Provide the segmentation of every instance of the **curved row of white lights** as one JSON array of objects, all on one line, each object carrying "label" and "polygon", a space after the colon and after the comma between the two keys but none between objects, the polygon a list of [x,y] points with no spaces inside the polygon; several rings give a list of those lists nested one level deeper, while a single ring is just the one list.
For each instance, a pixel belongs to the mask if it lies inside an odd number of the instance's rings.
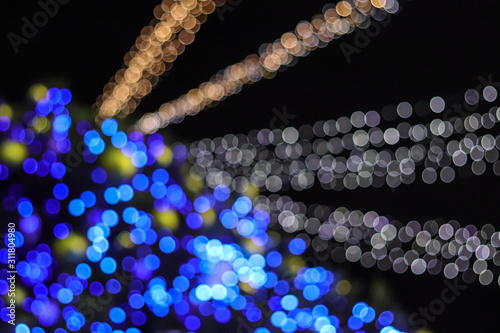
[{"label": "curved row of white lights", "polygon": [[349,261],[360,262],[363,267],[369,268],[375,266],[384,271],[391,269],[400,274],[404,273],[409,269],[415,276],[427,272],[432,275],[442,274],[449,279],[453,279],[461,272],[464,282],[471,283],[478,277],[481,284],[490,285],[496,276],[500,285],[499,269],[500,263],[500,234],[492,224],[486,224],[480,230],[472,225],[461,227],[458,221],[429,220],[424,223],[413,221],[404,224],[397,220],[391,220],[372,211],[365,213],[355,210],[351,211],[345,208],[332,209],[325,205],[315,205],[308,207],[303,203],[295,202],[288,197],[275,194],[268,197],[263,195],[254,198],[255,209],[267,210],[271,216],[271,227],[280,228],[289,233],[296,233],[316,252],[315,259],[332,259],[337,262]]},{"label": "curved row of white lights", "polygon": [[[255,135],[227,135],[223,138],[205,139],[193,143],[190,148],[189,159],[193,165],[192,172],[198,176],[206,179],[211,188],[223,183],[237,190],[241,188],[245,189],[249,182],[258,188],[278,192],[290,184],[296,191],[312,187],[316,177],[323,187],[337,189],[387,185],[397,188],[401,183],[410,184],[416,179],[416,166],[423,163],[425,167],[422,173],[423,182],[430,183],[436,181],[438,169],[442,181],[451,182],[455,177],[455,172],[451,165],[463,168],[470,157],[472,172],[477,175],[483,174],[487,168],[483,159],[490,163],[494,163],[494,173],[500,176],[500,166],[497,162],[499,156],[500,138],[487,134],[478,137],[474,132],[481,128],[492,129],[500,119],[500,109],[495,107],[483,114],[476,113],[468,116],[464,119],[456,118],[450,121],[435,119],[426,126],[421,124],[412,126],[404,121],[398,125],[399,130],[392,128],[385,131],[373,126],[365,137],[378,138],[363,141],[364,145],[342,144],[347,141],[360,142],[344,128],[343,139],[334,136],[341,131],[330,134],[334,137],[328,141],[322,138],[329,132],[318,133],[319,128],[330,128],[328,124],[336,121],[319,122],[310,128],[316,128],[316,139],[311,143],[307,138],[299,140],[300,131],[292,127],[281,130],[261,130]],[[369,149],[369,145],[379,146],[397,143],[388,139],[395,136],[387,133],[393,130],[398,138],[409,139],[417,144],[410,147],[399,147],[395,152],[388,149],[380,151]],[[452,136],[464,132],[469,132],[456,139],[451,140]],[[372,120],[379,113],[370,111]],[[269,140],[269,137],[282,137],[277,141]],[[340,156],[344,152],[351,152],[349,157]],[[266,135],[268,141],[262,142]]]}]

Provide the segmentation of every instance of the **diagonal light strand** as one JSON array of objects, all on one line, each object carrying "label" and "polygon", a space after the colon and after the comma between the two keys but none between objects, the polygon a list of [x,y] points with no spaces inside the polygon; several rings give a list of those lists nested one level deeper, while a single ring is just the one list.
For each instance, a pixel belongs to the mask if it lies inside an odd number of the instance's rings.
[{"label": "diagonal light strand", "polygon": [[355,0],[350,2],[346,1],[341,1],[336,4],[329,4],[325,5],[321,14],[314,15],[311,21],[302,21],[298,23],[294,31],[285,33],[275,42],[261,46],[259,54],[253,54],[248,56],[243,60],[224,69],[196,88],[174,100],[161,105],[157,112],[145,114],[138,122],[135,128],[145,133],[152,133],[174,121],[178,120],[187,115],[193,115],[214,103],[239,92],[244,85],[254,83],[263,78],[272,78],[279,69],[290,64],[295,61],[297,57],[305,57],[312,51],[325,46],[333,40],[352,32],[357,28],[366,28],[370,25],[372,18],[379,20],[384,19],[388,13],[396,13],[399,8],[398,2],[394,0]]},{"label": "diagonal light strand", "polygon": [[95,104],[98,111],[97,121],[118,115],[125,116],[135,111],[143,97],[150,93],[152,89],[158,82],[158,77],[171,68],[173,63],[179,55],[183,53],[185,46],[191,44],[194,40],[196,33],[209,14],[213,12],[216,6],[215,2],[211,0],[165,0],[154,9],[156,21],[143,29],[134,46],[124,57],[125,68],[120,69],[103,89],[103,94],[99,96]]}]

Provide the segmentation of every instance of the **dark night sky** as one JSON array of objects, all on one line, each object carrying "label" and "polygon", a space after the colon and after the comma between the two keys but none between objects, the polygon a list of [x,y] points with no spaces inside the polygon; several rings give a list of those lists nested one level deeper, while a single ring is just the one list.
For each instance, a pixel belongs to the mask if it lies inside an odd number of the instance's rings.
[{"label": "dark night sky", "polygon": [[[171,134],[185,142],[232,133],[247,133],[251,130],[269,127],[274,107],[297,116],[289,122],[294,126],[348,115],[357,110],[380,110],[383,106],[407,101],[413,104],[419,100],[427,100],[437,95],[447,98],[477,86],[479,75],[500,81],[500,21],[498,17],[500,2],[494,0],[472,1],[420,1],[402,1],[403,9],[400,14],[392,16],[391,22],[348,62],[339,46],[343,42],[354,46],[355,33],[332,42],[326,48],[317,50],[271,80],[263,80],[228,98],[215,108],[209,109],[168,128]],[[160,1],[73,1],[61,6],[56,15],[15,54],[7,37],[10,32],[20,35],[24,16],[30,20],[41,7],[36,1],[11,1],[0,10],[0,72],[2,77],[0,95],[9,101],[22,103],[27,87],[36,82],[50,82],[54,79],[62,80],[72,90],[75,101],[91,106],[109,79],[123,65],[123,57],[138,36],[140,31],[153,17],[152,10]],[[136,112],[123,121],[125,126],[144,113],[153,111],[161,104],[177,97],[207,80],[218,71],[257,51],[262,43],[271,42],[295,27],[298,22],[320,12],[325,1],[283,1],[241,0],[240,4],[220,15],[213,13],[196,35],[196,39],[177,60],[168,77],[147,96]],[[309,203],[316,202],[391,215],[402,221],[431,218],[458,219],[462,225],[493,223],[499,230],[497,197],[498,179],[490,172],[485,176],[460,179],[450,184],[425,185],[422,181],[392,191],[388,188],[336,192],[318,191],[291,193],[292,197]],[[430,326],[438,332],[454,332],[478,331],[478,325],[486,332],[497,331],[491,315],[495,309],[488,305],[500,296],[497,283],[485,288],[476,282],[440,315]],[[388,272],[384,274],[394,286],[395,294],[408,314],[438,297],[444,285],[442,275],[416,277],[408,273],[402,276]],[[381,273],[354,265],[352,274],[376,275]]]}]

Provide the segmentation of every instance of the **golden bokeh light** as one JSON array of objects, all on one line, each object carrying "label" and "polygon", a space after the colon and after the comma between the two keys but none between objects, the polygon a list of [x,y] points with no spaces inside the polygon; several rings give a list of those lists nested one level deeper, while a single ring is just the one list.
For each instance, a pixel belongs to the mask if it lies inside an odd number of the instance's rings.
[{"label": "golden bokeh light", "polygon": [[[116,116],[124,116],[135,111],[143,97],[149,94],[154,86],[158,83],[158,77],[171,68],[177,57],[184,52],[185,46],[191,44],[195,38],[195,33],[199,30],[202,23],[206,20],[206,16],[214,11],[216,6],[212,0],[165,0],[154,9],[154,15],[157,21],[142,29],[141,33],[132,49],[124,57],[125,68],[119,70],[106,86],[94,105],[98,111],[96,121]],[[214,96],[222,96],[221,92],[217,91]]]},{"label": "golden bokeh light", "polygon": [[[175,100],[162,104],[157,112],[145,114],[138,122],[135,128],[145,133],[153,133],[166,126],[172,121],[181,119],[186,116],[195,114],[231,95],[238,93],[244,85],[254,83],[264,78],[270,79],[274,77],[279,69],[292,63],[295,57],[307,56],[310,52],[341,36],[352,32],[359,26],[365,27],[370,17],[380,10],[385,11],[393,8],[386,8],[388,2],[381,0],[355,0],[350,2],[342,0],[335,5],[325,5],[323,13],[314,15],[310,21],[300,21],[293,32],[286,32],[275,42],[261,46],[259,54],[251,54],[241,61],[228,67],[211,77],[209,81],[200,84],[198,88],[193,89]],[[171,44],[164,54],[164,61],[169,62],[175,59],[181,49]],[[194,33],[186,30],[179,34],[177,42],[182,45],[191,43],[194,39]],[[176,9],[180,11],[174,17],[182,16],[186,9]]]}]

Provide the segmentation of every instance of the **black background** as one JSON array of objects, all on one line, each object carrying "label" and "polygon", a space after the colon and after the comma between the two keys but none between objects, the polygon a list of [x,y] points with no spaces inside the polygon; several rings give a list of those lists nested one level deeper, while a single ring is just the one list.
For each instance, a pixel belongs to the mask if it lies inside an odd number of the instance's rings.
[{"label": "black background", "polygon": [[[413,104],[419,100],[427,100],[437,95],[447,98],[454,93],[463,96],[465,90],[479,86],[478,76],[500,81],[500,22],[498,18],[500,3],[494,0],[474,1],[421,1],[403,2],[401,13],[391,17],[391,22],[347,61],[340,47],[342,41],[353,46],[356,33],[341,38],[299,60],[295,66],[277,74],[275,78],[244,87],[241,93],[229,97],[218,106],[204,111],[164,130],[174,137],[187,143],[206,137],[215,137],[230,133],[247,133],[251,130],[269,127],[274,116],[273,109],[285,110],[296,117],[289,122],[293,126],[350,115],[354,111],[380,110],[383,106],[407,101]],[[141,29],[153,19],[152,10],[160,1],[73,1],[59,7],[58,13],[15,53],[8,39],[8,33],[21,34],[22,16],[31,19],[42,7],[35,1],[4,2],[0,11],[0,95],[8,101],[23,103],[30,84],[60,82],[73,91],[74,100],[90,107],[109,79],[123,65],[123,57],[133,44]],[[271,42],[293,28],[301,20],[310,18],[321,11],[325,1],[283,1],[241,0],[211,15],[196,35],[196,39],[176,61],[169,75],[145,98],[136,112],[122,121],[123,126],[130,124],[144,113],[153,111],[161,104],[177,97],[207,80],[219,70],[257,51],[262,43]],[[452,184],[436,183],[428,186],[420,180],[409,186],[403,185],[394,190],[387,188],[337,192],[313,190],[289,194],[294,198],[309,203],[315,202],[365,211],[374,210],[382,214],[389,214],[402,221],[417,219],[423,221],[429,218],[458,219],[462,225],[491,223],[499,229],[497,197],[498,180],[489,169],[486,175],[455,180]],[[485,287],[475,282],[429,326],[436,332],[463,332],[470,331],[497,332],[497,319],[493,316],[498,310],[499,287],[495,279],[491,286]],[[406,313],[410,314],[439,296],[444,285],[442,276],[383,273],[354,264],[347,268],[351,273],[369,281],[379,276],[387,278],[395,298]]]}]

